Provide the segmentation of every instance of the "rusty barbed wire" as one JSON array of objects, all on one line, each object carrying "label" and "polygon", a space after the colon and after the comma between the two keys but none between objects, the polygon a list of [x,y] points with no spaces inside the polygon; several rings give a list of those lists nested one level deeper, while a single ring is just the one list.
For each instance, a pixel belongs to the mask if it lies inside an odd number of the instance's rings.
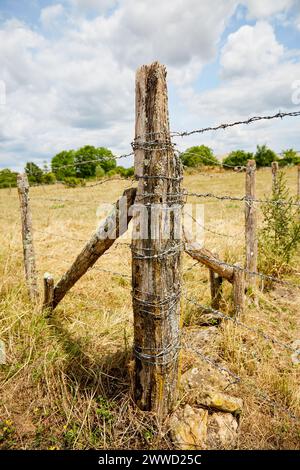
[{"label": "rusty barbed wire", "polygon": [[202,198],[208,198],[215,199],[223,201],[225,200],[245,202],[250,204],[254,202],[257,203],[265,204],[284,205],[300,207],[300,202],[295,202],[283,200],[262,199],[258,199],[247,196],[243,196],[241,197],[237,196],[223,195],[217,195],[213,193],[204,193],[186,192],[187,197],[188,196]]},{"label": "rusty barbed wire", "polygon": [[184,137],[199,133],[201,134],[205,132],[211,131],[215,131],[232,127],[239,125],[246,125],[263,120],[269,120],[287,117],[293,117],[300,116],[300,111],[287,112],[283,112],[279,111],[279,112],[273,115],[261,116],[254,116],[245,120],[242,120],[229,123],[225,123],[218,125],[190,131],[176,132],[171,132],[171,137]]}]

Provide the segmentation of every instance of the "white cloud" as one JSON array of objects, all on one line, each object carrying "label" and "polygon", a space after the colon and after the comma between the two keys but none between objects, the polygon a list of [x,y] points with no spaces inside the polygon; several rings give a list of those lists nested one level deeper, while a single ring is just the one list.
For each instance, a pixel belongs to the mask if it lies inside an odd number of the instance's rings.
[{"label": "white cloud", "polygon": [[48,28],[52,26],[64,13],[64,7],[60,4],[56,4],[43,8],[41,11],[40,16],[40,20],[43,26],[43,27]]},{"label": "white cloud", "polygon": [[247,25],[243,26],[237,31],[229,35],[226,43],[221,52],[221,57],[222,73],[224,77],[245,76],[254,75],[256,76],[265,71],[278,64],[284,53],[284,49],[282,45],[277,42],[272,26],[266,22],[262,21],[252,26]]},{"label": "white cloud", "polygon": [[97,12],[104,13],[108,10],[110,10],[114,9],[117,3],[117,0],[68,0],[68,1],[72,7],[80,13],[93,10]]},{"label": "white cloud", "polygon": [[[294,90],[292,85],[300,76],[300,63],[293,60],[292,54],[285,54],[283,48],[277,41],[271,26],[261,22],[252,27],[243,25],[236,33],[229,36],[222,51],[221,62],[223,67],[222,74],[226,79],[222,81],[218,87],[198,94],[191,88],[182,91],[182,98],[191,114],[191,121],[200,116],[205,116],[205,120],[213,125],[223,122],[231,122],[257,115],[271,115],[280,110],[285,111],[295,111],[296,107],[292,100]],[[299,147],[298,132],[299,123],[296,118],[286,118],[282,121],[262,121],[250,126],[243,126],[230,129],[223,133],[205,135],[204,139],[207,144],[212,146],[219,154],[223,154],[234,148],[243,147],[250,150],[255,150],[255,145],[259,143],[266,143],[278,151],[285,147]],[[195,144],[199,136],[193,139]]]},{"label": "white cloud", "polygon": [[280,13],[285,12],[294,4],[294,0],[247,0],[243,3],[248,7],[248,11],[249,17],[254,18],[267,18],[272,15]]}]

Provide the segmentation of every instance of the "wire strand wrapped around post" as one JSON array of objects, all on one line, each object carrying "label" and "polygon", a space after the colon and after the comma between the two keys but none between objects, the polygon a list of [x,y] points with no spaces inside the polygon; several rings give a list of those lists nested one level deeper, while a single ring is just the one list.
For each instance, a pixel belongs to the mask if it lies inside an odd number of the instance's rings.
[{"label": "wire strand wrapped around post", "polygon": [[143,410],[156,412],[159,419],[163,419],[172,408],[176,399],[179,371],[178,356],[180,349],[180,308],[181,286],[181,252],[183,247],[181,237],[182,192],[181,193],[182,167],[180,160],[175,153],[170,137],[169,126],[167,93],[165,68],[157,63],[147,66],[143,66],[137,71],[136,82],[136,135],[133,145],[135,156],[135,177],[139,181],[133,215],[132,262],[132,296],[134,316],[134,348],[135,364],[134,383],[134,398],[139,407]]}]

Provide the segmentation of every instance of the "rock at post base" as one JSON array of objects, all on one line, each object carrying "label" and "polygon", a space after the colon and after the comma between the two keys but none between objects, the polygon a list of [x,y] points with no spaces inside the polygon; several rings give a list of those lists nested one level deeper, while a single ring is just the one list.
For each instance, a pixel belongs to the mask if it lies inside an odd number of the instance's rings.
[{"label": "rock at post base", "polygon": [[170,432],[172,440],[177,449],[182,450],[189,450],[206,449],[207,427],[208,411],[203,409],[195,409],[186,404],[184,408],[174,413],[170,420]]},{"label": "rock at post base", "polygon": [[208,424],[207,447],[210,449],[215,449],[232,448],[236,446],[238,435],[238,423],[236,419],[232,414],[228,413],[222,413],[218,412],[213,414],[209,416],[208,420]]}]

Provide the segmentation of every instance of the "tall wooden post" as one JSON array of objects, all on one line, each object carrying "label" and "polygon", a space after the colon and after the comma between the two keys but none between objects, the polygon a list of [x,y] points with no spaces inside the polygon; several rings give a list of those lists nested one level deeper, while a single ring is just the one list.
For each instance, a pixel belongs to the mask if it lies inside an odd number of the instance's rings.
[{"label": "tall wooden post", "polygon": [[[253,200],[256,196],[255,182],[256,166],[255,160],[249,160],[246,169],[246,191],[245,214],[245,233],[246,255],[246,269],[250,271],[257,271],[257,236],[256,232],[257,228],[257,217],[255,204]],[[247,286],[254,288],[256,287],[256,276],[247,275]]]},{"label": "tall wooden post", "polygon": [[172,408],[176,399],[178,385],[179,371],[178,359],[180,343],[180,301],[181,279],[181,211],[180,190],[182,175],[181,163],[174,153],[170,138],[169,129],[168,103],[165,67],[156,62],[148,66],[142,66],[136,73],[136,126],[134,147],[135,151],[135,175],[138,181],[137,193],[133,216],[132,267],[132,286],[134,321],[134,330],[135,380],[134,389],[135,401],[141,409],[155,411],[161,420]]},{"label": "tall wooden post", "polygon": [[300,163],[297,168],[297,195],[299,202],[300,200]]},{"label": "tall wooden post", "polygon": [[22,231],[23,249],[25,272],[29,295],[32,301],[38,299],[37,275],[32,233],[32,219],[30,207],[29,190],[29,186],[28,179],[26,174],[19,174],[17,180],[19,198],[20,202],[21,214]]},{"label": "tall wooden post", "polygon": [[274,188],[277,182],[277,177],[278,171],[279,165],[278,167],[278,162],[274,161],[273,163],[272,161],[272,184]]}]

